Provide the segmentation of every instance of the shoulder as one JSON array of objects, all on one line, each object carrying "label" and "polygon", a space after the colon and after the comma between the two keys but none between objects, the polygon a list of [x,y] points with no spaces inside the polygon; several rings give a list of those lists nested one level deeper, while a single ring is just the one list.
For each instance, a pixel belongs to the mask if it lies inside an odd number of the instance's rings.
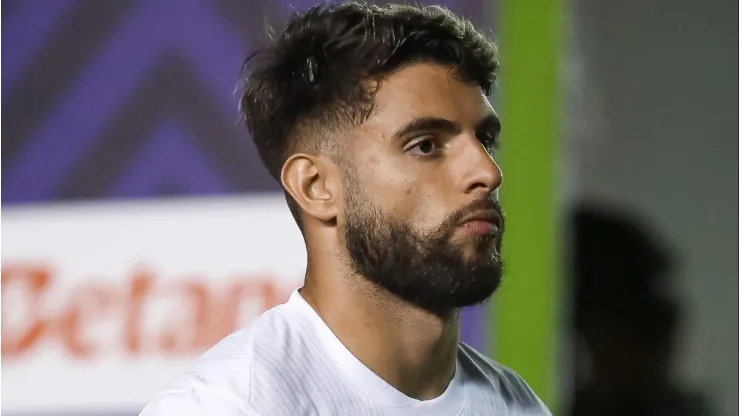
[{"label": "shoulder", "polygon": [[266,373],[280,374],[282,366],[286,365],[279,356],[290,353],[284,349],[296,341],[290,339],[300,337],[299,331],[294,328],[289,317],[282,313],[279,306],[266,312],[243,328],[227,336],[197,359],[183,375],[157,395],[142,412],[140,416],[155,416],[176,414],[185,416],[208,415],[221,416],[246,415],[249,407],[255,378]]},{"label": "shoulder", "polygon": [[139,416],[164,416],[168,415],[189,416],[208,416],[212,415],[223,416],[245,416],[249,414],[245,404],[241,402],[239,398],[228,392],[219,390],[202,384],[193,383],[189,385],[182,385],[176,388],[169,388],[162,392],[143,409]]},{"label": "shoulder", "polygon": [[481,380],[494,389],[508,407],[516,407],[535,414],[550,415],[549,411],[544,404],[521,376],[511,369],[492,360],[464,343],[460,343],[459,352],[459,359],[467,377]]}]

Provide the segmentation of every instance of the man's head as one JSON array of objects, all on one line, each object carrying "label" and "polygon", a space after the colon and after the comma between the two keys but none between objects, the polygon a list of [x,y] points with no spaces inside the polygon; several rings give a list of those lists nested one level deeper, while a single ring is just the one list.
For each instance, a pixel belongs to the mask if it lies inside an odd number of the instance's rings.
[{"label": "man's head", "polygon": [[486,97],[493,86],[498,65],[495,46],[467,22],[438,7],[374,6],[346,3],[332,6],[318,6],[292,18],[283,32],[275,36],[273,44],[252,54],[246,61],[241,91],[240,112],[269,171],[283,184],[290,208],[310,245],[341,246],[353,271],[404,299],[431,310],[471,305],[486,300],[497,288],[501,275],[500,251],[504,217],[495,197],[503,176],[492,158],[501,126]]}]

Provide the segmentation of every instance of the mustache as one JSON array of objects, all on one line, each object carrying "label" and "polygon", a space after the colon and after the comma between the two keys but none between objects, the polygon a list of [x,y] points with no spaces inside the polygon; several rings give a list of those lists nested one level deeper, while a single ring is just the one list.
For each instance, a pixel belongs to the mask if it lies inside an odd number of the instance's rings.
[{"label": "mustache", "polygon": [[443,236],[450,236],[460,224],[464,218],[472,214],[482,211],[486,211],[495,210],[501,218],[501,232],[504,233],[505,223],[505,214],[502,207],[497,199],[491,196],[474,201],[470,204],[455,211],[447,217],[438,229],[438,235]]}]

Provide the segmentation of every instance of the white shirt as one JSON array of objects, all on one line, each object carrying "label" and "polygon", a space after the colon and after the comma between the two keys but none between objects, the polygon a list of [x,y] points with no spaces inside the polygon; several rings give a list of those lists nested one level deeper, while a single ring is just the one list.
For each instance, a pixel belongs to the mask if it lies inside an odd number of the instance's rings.
[{"label": "white shirt", "polygon": [[160,393],[142,412],[139,416],[289,416],[304,415],[373,416],[380,415],[437,416],[550,415],[548,410],[519,376],[510,370],[486,358],[465,344],[459,344],[455,375],[444,393],[435,399],[421,401],[406,396],[363,365],[339,340],[309,304],[295,290],[287,302],[266,312],[246,327],[229,335],[203,355],[180,379]]}]

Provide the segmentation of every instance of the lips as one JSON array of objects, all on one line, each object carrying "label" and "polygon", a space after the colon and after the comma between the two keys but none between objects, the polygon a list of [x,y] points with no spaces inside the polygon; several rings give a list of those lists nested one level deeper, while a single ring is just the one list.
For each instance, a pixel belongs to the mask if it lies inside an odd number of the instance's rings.
[{"label": "lips", "polygon": [[477,220],[472,220],[474,221],[469,221],[463,224],[461,227],[470,233],[476,235],[487,235],[496,236],[500,235],[500,231],[496,225],[490,222]]},{"label": "lips", "polygon": [[500,215],[494,210],[488,210],[484,211],[480,211],[472,214],[464,218],[461,222],[461,227],[474,234],[479,235],[485,235],[489,234],[497,236],[501,234],[502,228],[502,220]]}]

